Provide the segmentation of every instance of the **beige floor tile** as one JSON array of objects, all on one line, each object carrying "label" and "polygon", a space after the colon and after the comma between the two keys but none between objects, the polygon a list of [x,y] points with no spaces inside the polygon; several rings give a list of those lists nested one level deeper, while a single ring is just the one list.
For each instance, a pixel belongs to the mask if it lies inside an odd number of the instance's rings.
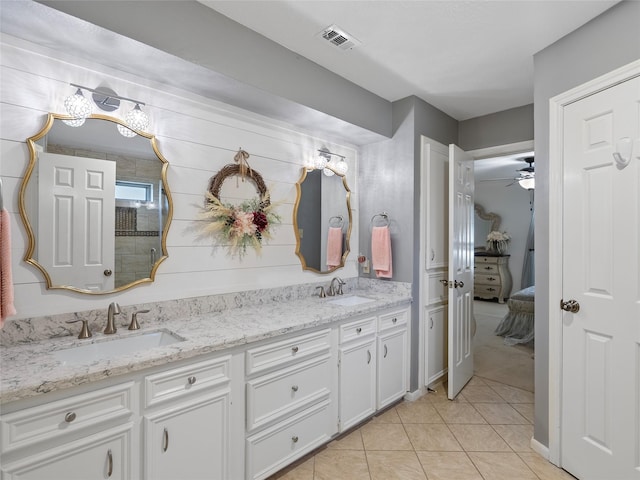
[{"label": "beige floor tile", "polygon": [[403,451],[388,452],[386,451],[368,451],[366,455],[368,463],[370,475],[372,480],[427,480],[422,467],[415,452]]},{"label": "beige floor tile", "polygon": [[530,453],[534,451],[530,447],[530,442],[534,432],[534,428],[533,425],[528,424],[526,425],[493,425],[494,430],[495,430],[515,452],[521,452]]},{"label": "beige floor tile", "polygon": [[448,403],[435,403],[434,406],[447,424],[455,423],[468,424],[483,424],[487,423],[482,415],[480,415],[476,409],[470,403],[458,403],[450,402]]},{"label": "beige floor tile", "polygon": [[484,417],[489,424],[528,424],[530,422],[507,403],[475,403],[473,405],[478,412]]},{"label": "beige floor tile", "polygon": [[540,479],[541,480],[574,480],[574,477],[565,471],[552,464],[536,453],[520,453],[519,456]]},{"label": "beige floor tile", "polygon": [[492,382],[488,384],[494,391],[508,403],[534,403],[534,393],[518,388],[496,382]]},{"label": "beige floor tile", "polygon": [[475,376],[473,376],[467,384],[467,386],[484,386],[488,384],[484,381],[484,380],[479,377]]},{"label": "beige floor tile", "polygon": [[527,404],[511,404],[511,406],[521,414],[529,423],[534,424],[534,404],[525,403]]},{"label": "beige floor tile", "polygon": [[447,387],[443,385],[439,385],[435,390],[435,392],[430,392],[425,395],[426,399],[430,401],[432,404],[449,403],[467,403],[466,399],[459,395],[456,399],[452,400],[452,401],[447,398]]},{"label": "beige floor tile", "polygon": [[473,451],[488,452],[510,452],[512,451],[505,441],[498,435],[491,425],[469,425],[451,424],[449,427],[457,440],[461,445],[465,451],[469,452]]},{"label": "beige floor tile", "polygon": [[467,454],[485,479],[496,480],[538,480],[536,475],[532,471],[517,454],[513,453],[485,452],[472,452]]},{"label": "beige floor tile", "polygon": [[328,444],[327,448],[331,449],[350,450],[364,450],[364,447],[361,433],[362,432],[358,429],[351,432],[341,436],[337,438]]},{"label": "beige floor tile", "polygon": [[314,480],[370,480],[369,470],[364,451],[342,450],[327,450],[322,451],[315,456],[315,473]]},{"label": "beige floor tile", "polygon": [[396,407],[392,407],[377,415],[373,417],[370,421],[370,423],[395,423],[399,424],[402,423],[400,418],[397,413]]},{"label": "beige floor tile", "polygon": [[412,423],[445,423],[432,404],[428,402],[419,402],[404,402],[396,407],[396,411],[403,424]]},{"label": "beige floor tile", "polygon": [[315,460],[314,456],[307,456],[302,459],[295,462],[271,477],[269,477],[269,480],[314,480],[314,468]]},{"label": "beige floor tile", "polygon": [[414,450],[402,424],[379,424],[369,423],[360,428],[362,436],[365,450],[383,450],[387,451],[402,450]]},{"label": "beige floor tile", "polygon": [[431,452],[417,451],[417,455],[426,473],[429,480],[482,480],[480,474],[465,452]]},{"label": "beige floor tile", "polygon": [[460,445],[456,440],[454,436],[446,425],[442,424],[407,424],[405,427],[408,436],[415,450],[432,451],[463,451]]},{"label": "beige floor tile", "polygon": [[468,385],[462,390],[461,394],[468,402],[473,403],[479,402],[488,403],[504,403],[505,400],[490,387],[485,385],[481,386]]}]

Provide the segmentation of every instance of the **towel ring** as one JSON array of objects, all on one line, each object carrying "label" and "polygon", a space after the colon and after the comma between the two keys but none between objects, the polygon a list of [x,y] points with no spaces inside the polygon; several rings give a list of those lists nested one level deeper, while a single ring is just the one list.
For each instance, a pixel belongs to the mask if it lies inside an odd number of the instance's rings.
[{"label": "towel ring", "polygon": [[[342,215],[336,215],[338,216],[334,216],[330,217],[329,222],[329,226],[340,227],[340,228],[343,227],[344,223],[344,219]],[[338,221],[337,225],[332,225],[332,221],[333,221],[336,220]]]},{"label": "towel ring", "polygon": [[383,213],[379,213],[372,216],[370,223],[373,225],[373,223],[376,218],[377,217],[381,217],[385,220],[386,224],[383,226],[388,226],[390,222],[389,223],[389,218],[387,213],[385,212],[381,212]]}]

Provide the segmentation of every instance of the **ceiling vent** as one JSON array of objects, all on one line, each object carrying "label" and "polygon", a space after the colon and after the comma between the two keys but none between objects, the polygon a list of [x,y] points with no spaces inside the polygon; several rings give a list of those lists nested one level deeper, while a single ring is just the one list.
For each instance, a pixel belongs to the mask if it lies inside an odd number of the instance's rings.
[{"label": "ceiling vent", "polygon": [[319,35],[325,40],[343,50],[349,50],[361,44],[357,39],[338,27],[334,24],[324,29]]}]

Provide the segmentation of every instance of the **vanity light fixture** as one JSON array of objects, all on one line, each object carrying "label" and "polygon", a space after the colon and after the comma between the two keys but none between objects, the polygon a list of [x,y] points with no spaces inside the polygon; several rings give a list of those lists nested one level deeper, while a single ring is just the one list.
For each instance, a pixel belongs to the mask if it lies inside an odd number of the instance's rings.
[{"label": "vanity light fixture", "polygon": [[66,98],[64,103],[67,113],[74,119],[68,120],[64,120],[64,123],[73,127],[78,127],[82,125],[87,117],[91,115],[92,109],[91,103],[84,95],[82,91],[85,90],[92,93],[92,98],[96,106],[102,110],[110,112],[119,108],[121,101],[126,101],[135,104],[135,107],[127,113],[124,119],[126,126],[118,124],[117,128],[121,135],[128,137],[132,137],[136,136],[136,131],[145,131],[148,127],[150,122],[147,114],[141,110],[140,106],[146,104],[141,101],[117,95],[114,91],[106,87],[99,87],[95,89],[71,83],[70,85],[77,89],[75,94]]},{"label": "vanity light fixture", "polygon": [[[318,149],[319,153],[317,157],[314,165],[316,169],[322,169],[324,174],[327,176],[331,176],[336,173],[342,176],[346,175],[348,169],[348,165],[345,160],[344,156],[330,152],[326,149]],[[339,160],[334,159],[331,157],[339,157]]]}]

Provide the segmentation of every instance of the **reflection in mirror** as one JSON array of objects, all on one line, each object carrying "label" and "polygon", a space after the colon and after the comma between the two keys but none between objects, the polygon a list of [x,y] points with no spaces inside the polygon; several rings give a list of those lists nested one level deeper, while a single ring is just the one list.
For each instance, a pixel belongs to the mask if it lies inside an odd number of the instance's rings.
[{"label": "reflection in mirror", "polygon": [[78,128],[65,123],[66,116],[49,114],[45,127],[27,141],[32,157],[20,190],[20,210],[29,238],[25,261],[42,270],[49,289],[67,289],[83,293],[101,294],[119,291],[144,282],[151,282],[160,263],[167,257],[166,238],[172,215],[172,202],[166,179],[167,162],[158,150],[154,136],[141,132],[128,138],[121,135],[115,126],[124,124],[118,119],[103,115],[92,115]]},{"label": "reflection in mirror", "polygon": [[501,223],[501,217],[493,212],[486,212],[482,206],[476,203],[474,207],[475,212],[474,227],[474,236],[475,252],[482,252],[486,251],[487,236],[492,231],[498,231]]},{"label": "reflection in mirror", "polygon": [[294,226],[297,242],[296,253],[300,259],[304,270],[310,270],[320,273],[330,273],[344,265],[350,249],[349,244],[352,221],[350,202],[350,191],[346,181],[346,177],[338,175],[328,176],[324,175],[321,170],[308,170],[303,168],[302,176],[297,184],[297,197],[294,212]]}]

